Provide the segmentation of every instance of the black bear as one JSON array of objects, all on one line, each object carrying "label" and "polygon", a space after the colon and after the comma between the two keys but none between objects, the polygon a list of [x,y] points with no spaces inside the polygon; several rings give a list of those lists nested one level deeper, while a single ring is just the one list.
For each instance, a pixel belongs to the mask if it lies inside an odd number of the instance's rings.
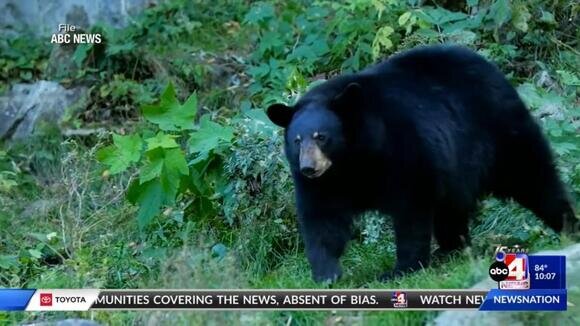
[{"label": "black bear", "polygon": [[384,275],[385,279],[429,265],[432,233],[439,244],[438,252],[447,253],[469,245],[468,217],[476,208],[477,200],[487,193],[500,198],[512,198],[541,218],[548,226],[558,232],[575,224],[576,220],[571,202],[558,176],[550,148],[540,129],[513,88],[498,68],[470,50],[456,46],[432,46],[414,49],[394,56],[383,62],[357,73],[335,77],[311,89],[293,107],[275,103],[267,109],[268,118],[277,125],[285,128],[285,153],[290,165],[295,186],[298,220],[315,281],[334,280],[342,275],[339,260],[351,235],[352,218],[366,210],[378,210],[393,217],[396,240],[397,263],[393,271]]}]

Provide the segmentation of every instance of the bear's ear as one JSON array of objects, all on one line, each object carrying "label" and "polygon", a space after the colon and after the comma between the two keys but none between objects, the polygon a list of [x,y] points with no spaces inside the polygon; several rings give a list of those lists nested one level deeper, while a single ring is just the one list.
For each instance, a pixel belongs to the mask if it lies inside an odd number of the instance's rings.
[{"label": "bear's ear", "polygon": [[351,82],[345,87],[341,93],[334,97],[333,101],[333,105],[336,109],[341,110],[346,109],[353,105],[360,104],[362,97],[362,87],[359,83]]},{"label": "bear's ear", "polygon": [[268,107],[266,112],[269,119],[275,124],[281,127],[286,128],[290,123],[294,114],[294,109],[286,105],[277,103],[272,105]]}]

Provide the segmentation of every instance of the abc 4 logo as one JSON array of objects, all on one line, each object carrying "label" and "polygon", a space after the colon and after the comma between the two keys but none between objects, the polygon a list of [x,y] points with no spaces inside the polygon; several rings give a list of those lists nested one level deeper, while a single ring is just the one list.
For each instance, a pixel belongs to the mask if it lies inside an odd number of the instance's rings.
[{"label": "abc 4 logo", "polygon": [[503,257],[503,260],[499,260],[492,263],[489,269],[489,274],[491,278],[495,281],[500,282],[505,280],[512,281],[522,281],[527,279],[528,268],[527,267],[527,255],[508,254]]}]

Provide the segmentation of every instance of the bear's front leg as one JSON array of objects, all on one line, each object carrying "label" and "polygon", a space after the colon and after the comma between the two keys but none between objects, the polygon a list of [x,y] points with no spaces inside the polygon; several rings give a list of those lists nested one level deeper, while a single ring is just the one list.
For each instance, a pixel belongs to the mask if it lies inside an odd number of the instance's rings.
[{"label": "bear's front leg", "polygon": [[351,234],[351,219],[343,215],[330,215],[303,214],[300,218],[301,230],[305,245],[306,255],[311,266],[313,278],[316,282],[333,282],[340,278],[342,273],[339,259],[343,253]]},{"label": "bear's front leg", "polygon": [[401,275],[408,272],[416,271],[428,266],[430,262],[430,255],[432,231],[433,218],[432,214],[428,211],[414,209],[399,215],[394,215],[394,225],[396,244],[396,255],[397,261],[394,270],[386,273],[381,276],[381,280],[387,280]]}]

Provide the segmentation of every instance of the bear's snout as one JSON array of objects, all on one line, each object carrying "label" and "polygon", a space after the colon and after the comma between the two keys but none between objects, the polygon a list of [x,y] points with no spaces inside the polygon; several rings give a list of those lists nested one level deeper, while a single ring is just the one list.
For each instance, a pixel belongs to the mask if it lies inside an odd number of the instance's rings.
[{"label": "bear's snout", "polygon": [[300,172],[305,176],[309,178],[316,178],[320,176],[325,173],[332,163],[328,157],[322,152],[319,146],[311,142],[309,142],[301,146],[299,159],[300,167]]}]

